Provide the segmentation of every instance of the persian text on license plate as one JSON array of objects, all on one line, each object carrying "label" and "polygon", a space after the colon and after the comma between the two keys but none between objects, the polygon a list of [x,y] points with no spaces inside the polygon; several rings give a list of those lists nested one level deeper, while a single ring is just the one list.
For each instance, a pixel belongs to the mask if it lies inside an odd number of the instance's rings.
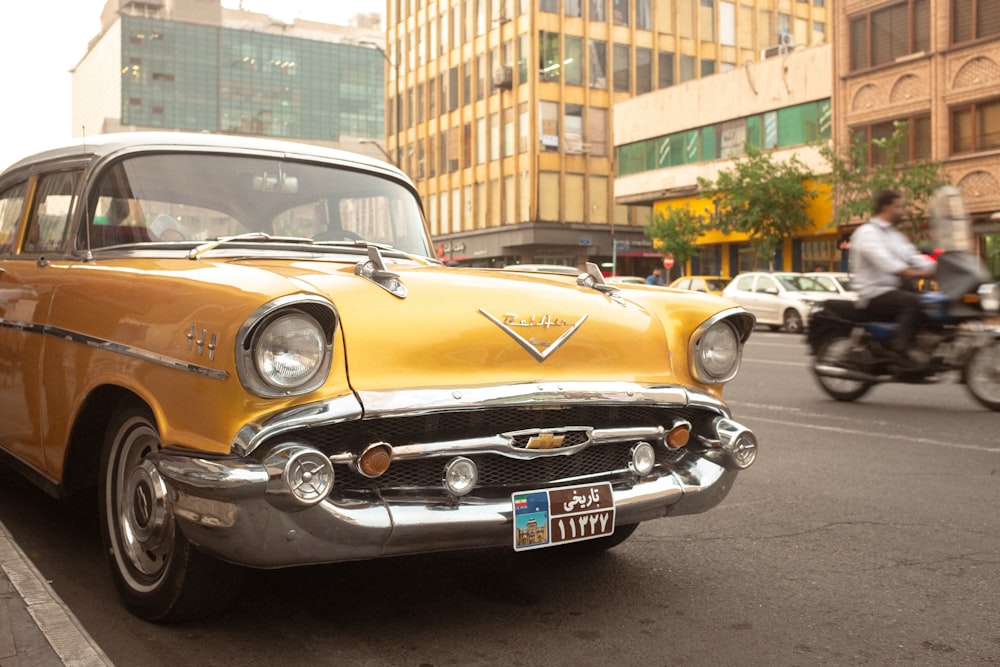
[{"label": "persian text on license plate", "polygon": [[615,526],[615,511],[611,484],[601,483],[534,491],[520,492],[512,494],[514,525],[514,547],[516,551],[533,549],[597,538],[612,534]]}]

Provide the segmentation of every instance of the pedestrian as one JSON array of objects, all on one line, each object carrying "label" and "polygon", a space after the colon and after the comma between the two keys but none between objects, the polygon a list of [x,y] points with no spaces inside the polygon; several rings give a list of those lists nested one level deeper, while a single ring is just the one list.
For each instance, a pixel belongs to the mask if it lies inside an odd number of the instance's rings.
[{"label": "pedestrian", "polygon": [[662,270],[657,267],[646,279],[646,285],[655,285],[664,286],[665,282]]}]

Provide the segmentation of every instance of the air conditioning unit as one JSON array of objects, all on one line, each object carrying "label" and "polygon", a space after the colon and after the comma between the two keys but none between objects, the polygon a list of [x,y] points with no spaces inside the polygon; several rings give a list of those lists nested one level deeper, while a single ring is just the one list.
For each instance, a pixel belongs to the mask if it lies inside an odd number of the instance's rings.
[{"label": "air conditioning unit", "polygon": [[780,55],[784,52],[783,47],[775,46],[774,46],[761,50],[760,55],[761,60],[762,60]]},{"label": "air conditioning unit", "polygon": [[786,49],[790,49],[794,47],[794,38],[792,34],[787,32],[783,32],[778,34],[778,42],[779,46]]},{"label": "air conditioning unit", "polygon": [[496,69],[493,76],[493,87],[505,90],[511,90],[513,82],[512,70],[512,66],[503,66]]}]

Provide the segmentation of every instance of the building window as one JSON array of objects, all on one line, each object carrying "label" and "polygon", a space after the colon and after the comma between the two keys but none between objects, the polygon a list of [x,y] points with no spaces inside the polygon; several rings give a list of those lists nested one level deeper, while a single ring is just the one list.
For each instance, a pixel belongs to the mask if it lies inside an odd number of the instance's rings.
[{"label": "building window", "polygon": [[564,12],[567,17],[582,17],[582,10],[583,0],[565,0],[564,5]]},{"label": "building window", "polygon": [[995,0],[952,0],[952,43],[959,43],[987,37],[1000,35],[1000,4]]},{"label": "building window", "polygon": [[595,88],[605,90],[607,89],[607,43],[599,40],[588,40],[589,70],[589,86]]},{"label": "building window", "polygon": [[559,151],[559,106],[557,102],[541,101],[539,107],[540,138],[543,150],[550,151]]},{"label": "building window", "polygon": [[595,156],[607,156],[608,152],[607,148],[608,144],[608,124],[607,120],[608,114],[607,109],[594,107],[590,107],[587,116],[588,126],[587,137],[587,141],[589,145],[589,154]]},{"label": "building window", "polygon": [[539,11],[549,13],[558,13],[559,9],[559,0],[539,0],[539,6],[538,4]]},{"label": "building window", "polygon": [[567,36],[565,38],[565,80],[568,85],[583,85],[583,41],[581,37]]},{"label": "building window", "polygon": [[[852,128],[851,132],[854,141],[865,147],[863,156],[868,166],[883,164],[906,163],[931,158],[930,116],[924,115],[893,120]],[[898,155],[892,155],[891,147],[884,147],[880,144],[892,137],[897,123],[903,123],[905,127],[904,139],[898,150]]]},{"label": "building window", "polygon": [[646,93],[652,91],[653,80],[652,57],[652,50],[646,48],[636,47],[636,94]]},{"label": "building window", "polygon": [[651,0],[635,0],[635,20],[636,28],[643,30],[652,30]]},{"label": "building window", "polygon": [[607,21],[607,4],[608,0],[589,0],[589,19],[592,21]]},{"label": "building window", "polygon": [[614,44],[613,49],[614,85],[614,91],[631,92],[631,74],[630,49],[627,44]]},{"label": "building window", "polygon": [[699,18],[700,20],[700,31],[699,36],[702,41],[715,41],[715,0],[700,0]]},{"label": "building window", "polygon": [[859,15],[852,16],[849,21],[851,70],[856,71],[890,63],[903,56],[928,50],[930,45],[930,27],[929,0],[906,0]]},{"label": "building window", "polygon": [[1000,98],[984,102],[979,102],[952,110],[951,119],[952,153],[956,154],[981,151],[1000,148]]},{"label": "building window", "polygon": [[612,0],[613,6],[613,18],[616,25],[628,26],[630,21],[629,12],[629,0]]},{"label": "building window", "polygon": [[680,60],[680,80],[682,83],[696,78],[695,72],[696,60],[694,56],[686,55],[682,54]]},{"label": "building window", "polygon": [[561,66],[559,34],[542,30],[539,34],[539,80],[543,82],[553,82],[559,80]]},{"label": "building window", "polygon": [[674,85],[674,54],[671,52],[661,52],[658,52],[658,70],[657,87],[662,89]]}]

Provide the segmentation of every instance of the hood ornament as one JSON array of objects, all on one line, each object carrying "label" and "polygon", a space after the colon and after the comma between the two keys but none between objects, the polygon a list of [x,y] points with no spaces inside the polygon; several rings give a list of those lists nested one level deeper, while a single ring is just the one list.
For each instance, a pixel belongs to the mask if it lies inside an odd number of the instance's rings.
[{"label": "hood ornament", "polygon": [[[573,325],[568,320],[548,314],[538,315],[534,314],[524,317],[514,313],[506,313],[501,320],[481,308],[478,311],[495,324],[512,338],[539,362],[543,362],[572,336],[589,317],[585,314]],[[518,333],[517,329],[541,329],[543,333],[548,332],[553,328],[569,328],[553,341],[539,339],[532,334],[527,338]]]}]

